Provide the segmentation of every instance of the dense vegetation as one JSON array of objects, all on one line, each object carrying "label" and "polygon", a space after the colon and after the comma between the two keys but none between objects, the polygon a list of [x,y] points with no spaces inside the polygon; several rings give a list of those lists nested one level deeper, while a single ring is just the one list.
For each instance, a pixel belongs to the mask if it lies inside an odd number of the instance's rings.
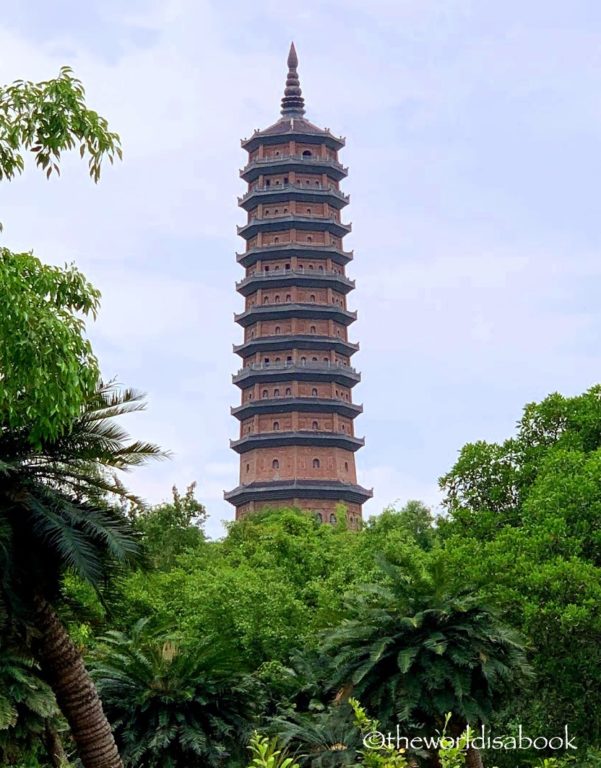
[{"label": "dense vegetation", "polygon": [[[601,386],[571,399],[556,394],[525,408],[514,437],[499,445],[481,442],[465,446],[441,484],[446,513],[437,519],[417,500],[383,512],[358,530],[320,524],[311,515],[292,509],[266,511],[229,526],[222,540],[207,541],[203,528],[207,513],[192,486],[161,505],[147,506],[130,494],[116,473],[163,455],[157,447],[130,439],[121,426],[122,417],[144,406],[141,395],[100,382],[98,363],[85,336],[84,319],[98,311],[99,294],[75,267],[48,267],[31,254],[14,254],[3,247],[0,258],[0,764],[33,768],[80,765],[84,768],[246,768],[315,768],[326,766],[436,767],[546,765],[597,768],[601,765]],[[61,152],[79,144],[97,180],[102,158],[120,154],[118,138],[85,104],[82,86],[65,69],[55,81],[0,88],[0,179],[10,179],[23,168],[23,150],[32,150],[41,168],[57,171]],[[495,736],[562,736],[567,723],[578,753],[465,749],[466,728],[487,725]],[[401,737],[428,737],[438,732],[460,740],[459,748],[439,751],[429,745],[402,751],[373,737],[397,729]]]}]

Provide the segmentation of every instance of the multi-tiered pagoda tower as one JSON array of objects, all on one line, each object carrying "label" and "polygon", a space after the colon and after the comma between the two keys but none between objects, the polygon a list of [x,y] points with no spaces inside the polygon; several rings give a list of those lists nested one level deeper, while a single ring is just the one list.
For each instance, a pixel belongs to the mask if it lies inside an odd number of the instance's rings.
[{"label": "multi-tiered pagoda tower", "polygon": [[240,456],[240,486],[224,495],[236,508],[236,518],[268,506],[291,506],[312,510],[323,522],[335,522],[337,505],[344,504],[349,525],[356,526],[360,520],[362,504],[373,494],[357,484],[354,456],[365,440],[355,437],[354,419],[363,409],[352,402],[352,390],[361,378],[350,362],[359,345],[348,340],[348,330],[357,314],[347,309],[347,296],[355,284],[345,275],[345,268],[354,255],[343,248],[343,239],[352,226],[341,222],[341,211],[349,201],[338,185],[347,174],[337,157],[345,141],[305,120],[304,102],[297,72],[297,57],[293,44],[288,59],[289,68],[279,121],[241,143],[249,153],[248,164],[240,173],[249,188],[238,204],[247,212],[247,223],[237,229],[247,249],[236,257],[246,274],[236,287],[245,299],[245,310],[234,318],[244,330],[244,342],[233,349],[242,359],[242,368],[232,379],[241,390],[241,404],[231,411],[240,420],[240,437],[230,445]]}]

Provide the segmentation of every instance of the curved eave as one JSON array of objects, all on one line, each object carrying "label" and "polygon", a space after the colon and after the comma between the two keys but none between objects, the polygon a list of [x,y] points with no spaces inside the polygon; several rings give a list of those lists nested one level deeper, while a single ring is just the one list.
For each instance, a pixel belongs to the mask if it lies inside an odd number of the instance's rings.
[{"label": "curved eave", "polygon": [[347,327],[357,319],[357,313],[334,306],[323,304],[302,304],[284,303],[259,306],[254,306],[242,313],[234,315],[235,322],[243,327],[247,327],[261,320],[273,320],[290,318],[313,319],[331,319]]},{"label": "curved eave", "polygon": [[290,201],[297,201],[309,203],[326,203],[339,210],[348,205],[349,197],[338,190],[310,187],[303,187],[294,185],[283,185],[257,190],[250,190],[243,196],[238,199],[238,205],[247,211],[251,210],[259,204],[269,204],[284,203]]},{"label": "curved eave", "polygon": [[330,287],[345,295],[355,288],[355,281],[341,274],[329,273],[308,270],[303,272],[296,270],[280,270],[267,273],[263,271],[251,275],[236,283],[236,290],[242,295],[246,297],[260,289],[277,288],[283,288],[295,286],[304,287]]},{"label": "curved eave", "polygon": [[279,131],[276,133],[266,133],[257,129],[250,138],[241,140],[241,147],[251,153],[261,145],[265,146],[270,145],[280,144],[284,141],[298,141],[306,144],[325,145],[337,151],[341,149],[345,146],[345,137],[337,137],[325,130],[318,133],[311,133],[293,130],[287,131]]},{"label": "curved eave", "polygon": [[254,400],[231,409],[231,414],[241,421],[256,415],[263,415],[295,412],[310,413],[335,413],[341,416],[354,419],[364,411],[362,405],[347,402],[342,400],[326,398],[301,398],[282,397],[268,399]]},{"label": "curved eave", "polygon": [[351,388],[361,381],[361,375],[354,369],[347,366],[322,366],[308,364],[304,366],[290,365],[292,366],[245,367],[232,376],[233,383],[242,389],[246,389],[257,383],[267,382],[271,383],[295,381],[308,381],[318,383],[323,381],[336,383]]},{"label": "curved eave", "polygon": [[257,353],[272,352],[297,349],[327,351],[333,350],[339,353],[350,357],[359,350],[359,344],[349,342],[339,338],[329,336],[280,334],[275,336],[258,337],[242,344],[233,346],[233,351],[244,358]]},{"label": "curved eave", "polygon": [[330,447],[344,449],[354,453],[365,444],[365,440],[342,433],[311,431],[295,431],[291,432],[277,432],[250,434],[236,440],[230,440],[230,447],[240,455],[256,449],[263,448],[269,449],[291,446]]},{"label": "curved eave", "polygon": [[253,219],[246,224],[237,227],[237,234],[244,239],[248,240],[260,233],[283,232],[293,229],[302,231],[319,232],[328,232],[337,237],[343,237],[352,231],[352,225],[342,223],[333,218],[303,217],[292,215],[263,219]]},{"label": "curved eave", "polygon": [[319,260],[329,259],[342,267],[352,260],[354,255],[353,251],[345,251],[330,245],[322,246],[314,244],[283,243],[271,246],[256,246],[242,253],[237,253],[236,258],[238,263],[245,267],[253,266],[258,261],[264,262],[278,260],[294,256]]},{"label": "curved eave", "polygon": [[291,172],[325,174],[336,181],[340,181],[347,176],[349,170],[336,161],[325,158],[299,158],[282,156],[272,158],[256,159],[249,162],[246,167],[240,170],[240,177],[249,183],[264,175],[278,174],[284,172]]},{"label": "curved eave", "polygon": [[246,485],[241,485],[231,491],[224,493],[224,498],[237,507],[250,501],[261,502],[300,499],[325,499],[350,503],[362,504],[373,496],[373,490],[354,484],[331,481],[303,480],[259,482]]}]

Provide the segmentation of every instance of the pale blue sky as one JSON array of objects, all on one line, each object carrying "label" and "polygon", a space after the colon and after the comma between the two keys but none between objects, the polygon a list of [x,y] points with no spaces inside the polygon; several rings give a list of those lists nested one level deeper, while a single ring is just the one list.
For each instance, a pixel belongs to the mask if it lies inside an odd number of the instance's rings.
[{"label": "pale blue sky", "polygon": [[33,172],[0,189],[4,244],[55,262],[75,260],[103,291],[103,311],[91,334],[106,375],[149,392],[149,412],[132,420],[131,430],[174,451],[173,461],[137,472],[130,483],[153,502],[169,496],[170,485],[198,481],[198,495],[211,511],[210,533],[220,534],[220,521],[234,516],[220,494],[237,484],[237,456],[227,448],[238,427],[228,410],[240,397],[230,378],[240,362],[230,347],[242,337],[231,316],[243,306],[233,284],[242,275],[233,253],[242,248],[234,227],[243,220],[235,199],[244,190],[237,171],[245,162],[239,139],[277,119],[289,41],[296,40],[308,118],[348,138],[342,161],[349,166],[347,219],[354,224],[346,243],[356,251],[348,272],[358,283],[348,305],[360,312],[350,338],[362,344],[355,361],[364,378],[354,395],[366,410],[355,425],[368,444],[358,455],[359,480],[376,491],[364,512],[375,515],[385,504],[416,497],[437,504],[437,478],[450,467],[464,442],[509,436],[524,404],[556,390],[575,395],[599,380],[601,109],[601,5],[594,2],[336,0],[309,2],[82,2],[16,2],[3,8],[0,33],[3,79],[49,77],[69,63],[86,84],[90,101],[122,135],[126,158],[94,188],[76,158],[65,163],[62,180],[47,182]]}]

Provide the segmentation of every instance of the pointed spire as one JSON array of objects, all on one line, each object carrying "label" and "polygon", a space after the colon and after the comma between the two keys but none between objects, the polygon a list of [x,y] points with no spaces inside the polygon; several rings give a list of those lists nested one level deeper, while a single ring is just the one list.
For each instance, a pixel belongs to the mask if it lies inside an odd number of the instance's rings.
[{"label": "pointed spire", "polygon": [[287,61],[288,67],[288,72],[285,90],[281,103],[281,114],[286,117],[299,117],[305,114],[304,105],[304,100],[297,71],[298,63],[298,59],[294,44],[292,41]]}]

